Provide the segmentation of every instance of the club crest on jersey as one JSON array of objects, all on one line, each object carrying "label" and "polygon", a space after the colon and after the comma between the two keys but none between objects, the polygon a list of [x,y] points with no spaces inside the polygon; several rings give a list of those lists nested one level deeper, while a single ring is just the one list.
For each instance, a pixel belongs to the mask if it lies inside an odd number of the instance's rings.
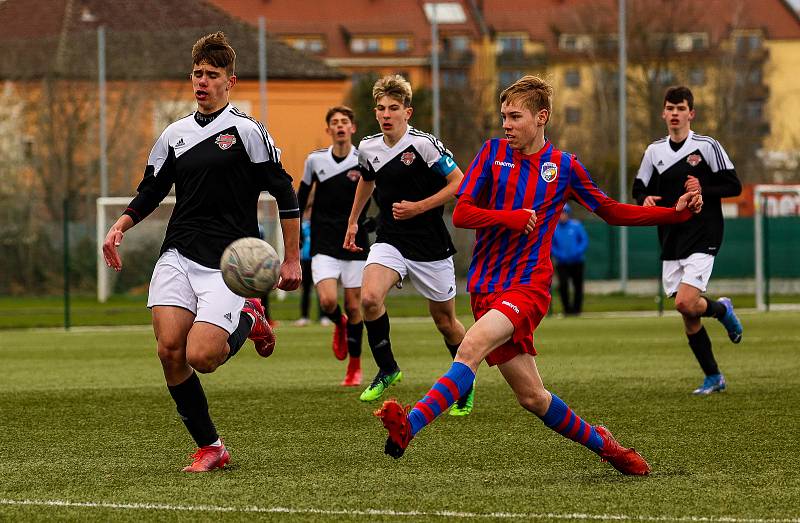
[{"label": "club crest on jersey", "polygon": [[354,182],[358,181],[361,175],[359,170],[355,169],[350,169],[352,170],[347,171],[346,175],[349,180],[353,182]]},{"label": "club crest on jersey", "polygon": [[551,162],[546,162],[542,164],[540,173],[541,177],[545,182],[549,183],[556,179],[558,172],[558,168],[556,164]]},{"label": "club crest on jersey", "polygon": [[221,134],[215,139],[215,143],[223,150],[226,150],[233,146],[236,142],[236,137],[231,134]]},{"label": "club crest on jersey", "polygon": [[693,154],[688,156],[686,160],[692,167],[696,167],[702,160],[702,156],[695,154]]},{"label": "club crest on jersey", "polygon": [[413,152],[409,151],[407,151],[402,154],[400,158],[402,163],[406,165],[406,166],[410,166],[414,161],[416,157],[416,156]]}]

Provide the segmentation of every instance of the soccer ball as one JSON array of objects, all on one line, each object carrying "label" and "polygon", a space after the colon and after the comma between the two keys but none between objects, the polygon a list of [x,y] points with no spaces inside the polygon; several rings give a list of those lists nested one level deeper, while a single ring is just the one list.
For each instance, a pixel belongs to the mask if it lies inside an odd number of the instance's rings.
[{"label": "soccer ball", "polygon": [[281,261],[276,251],[269,243],[254,237],[245,237],[232,242],[223,252],[220,263],[223,279],[227,286],[236,294],[243,297],[260,297],[266,294],[273,288],[279,277]]}]

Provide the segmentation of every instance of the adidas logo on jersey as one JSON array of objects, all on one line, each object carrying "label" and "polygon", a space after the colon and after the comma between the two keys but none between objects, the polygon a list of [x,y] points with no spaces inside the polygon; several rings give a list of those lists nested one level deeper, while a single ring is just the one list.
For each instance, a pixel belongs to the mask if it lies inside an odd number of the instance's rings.
[{"label": "adidas logo on jersey", "polygon": [[225,319],[226,319],[230,322],[232,322],[232,314],[229,312],[224,315]]},{"label": "adidas logo on jersey", "polygon": [[372,163],[375,164],[381,163],[380,162],[380,161],[378,157],[377,156],[373,159]]},{"label": "adidas logo on jersey", "polygon": [[662,160],[659,160],[657,164],[657,166],[663,166],[664,164]]},{"label": "adidas logo on jersey", "polygon": [[178,142],[176,143],[174,147],[177,148],[182,147],[186,145],[183,139],[184,138],[179,138]]}]

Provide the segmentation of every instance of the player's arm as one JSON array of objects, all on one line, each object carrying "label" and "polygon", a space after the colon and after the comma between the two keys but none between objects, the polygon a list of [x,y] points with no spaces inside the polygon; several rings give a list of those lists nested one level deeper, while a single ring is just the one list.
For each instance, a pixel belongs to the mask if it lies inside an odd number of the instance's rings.
[{"label": "player's arm", "polygon": [[699,213],[702,207],[702,195],[697,191],[688,192],[681,196],[673,208],[650,206],[642,206],[623,204],[612,199],[600,190],[577,158],[573,158],[570,165],[569,196],[611,225],[643,226],[673,224],[686,221],[695,213]]},{"label": "player's arm", "polygon": [[364,250],[356,244],[356,238],[359,226],[358,223],[359,218],[375,187],[375,182],[374,178],[369,180],[364,178],[364,170],[362,167],[362,176],[357,185],[353,203],[348,220],[348,225],[346,235],[343,242],[343,247],[347,250],[353,252],[359,252]]},{"label": "player's arm", "polygon": [[413,202],[404,200],[393,204],[392,209],[393,216],[395,220],[407,220],[430,210],[443,205],[454,197],[464,176],[462,172],[451,157],[443,154],[440,159],[434,164],[433,168],[439,175],[444,175],[447,183],[444,187],[429,197],[419,201]]},{"label": "player's arm", "polygon": [[283,168],[280,162],[268,161],[260,164],[253,164],[256,170],[261,171],[259,178],[261,182],[260,189],[268,192],[275,198],[278,209],[284,246],[284,259],[281,265],[279,282],[277,287],[283,290],[290,291],[298,288],[302,280],[299,246],[300,238],[300,214],[298,200],[292,184],[292,178]]},{"label": "player's arm", "polygon": [[462,194],[459,198],[453,213],[453,223],[457,228],[476,229],[498,226],[504,227],[516,231],[523,231],[528,234],[534,229],[536,222],[536,212],[532,209],[502,210],[492,210],[479,207],[470,195]]},{"label": "player's arm", "polygon": [[711,171],[710,175],[705,177],[701,184],[697,178],[691,176],[687,179],[686,186],[687,190],[690,190],[690,184],[702,185],[702,193],[708,196],[718,198],[734,197],[740,195],[742,190],[742,185],[736,173],[734,166],[722,145],[714,139],[710,143],[706,142],[703,156],[707,159],[708,165]]},{"label": "player's arm", "polygon": [[153,212],[169,193],[174,182],[174,150],[169,147],[166,137],[163,133],[152,149],[142,180],[137,188],[137,195],[131,201],[121,217],[111,226],[103,243],[103,253],[106,264],[115,270],[120,271],[122,267],[122,261],[118,251],[124,237],[124,233]]}]

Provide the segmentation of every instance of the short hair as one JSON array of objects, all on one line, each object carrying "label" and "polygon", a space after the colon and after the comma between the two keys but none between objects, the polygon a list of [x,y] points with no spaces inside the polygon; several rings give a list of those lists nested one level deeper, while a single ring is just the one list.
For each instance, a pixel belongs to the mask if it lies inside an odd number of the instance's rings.
[{"label": "short hair", "polygon": [[663,105],[665,106],[667,102],[675,104],[678,104],[683,101],[686,100],[689,110],[693,110],[694,99],[691,90],[685,86],[671,86],[665,92]]},{"label": "short hair", "polygon": [[387,75],[375,82],[372,93],[376,105],[380,98],[387,96],[400,102],[406,107],[410,107],[412,99],[412,89],[410,84],[402,75]]},{"label": "short hair", "polygon": [[327,124],[329,124],[332,117],[335,113],[340,113],[348,117],[353,124],[355,121],[355,115],[353,110],[347,106],[341,105],[332,107],[327,111],[325,119]]},{"label": "short hair", "polygon": [[229,77],[234,75],[236,54],[222,30],[202,37],[193,45],[192,52],[193,66],[205,62],[215,67],[224,68]]},{"label": "short hair", "polygon": [[552,100],[554,91],[552,86],[544,80],[537,76],[531,75],[525,75],[501,92],[500,103],[517,103],[530,110],[533,115],[545,108],[548,112],[548,121],[549,119],[549,114],[552,113]]}]

